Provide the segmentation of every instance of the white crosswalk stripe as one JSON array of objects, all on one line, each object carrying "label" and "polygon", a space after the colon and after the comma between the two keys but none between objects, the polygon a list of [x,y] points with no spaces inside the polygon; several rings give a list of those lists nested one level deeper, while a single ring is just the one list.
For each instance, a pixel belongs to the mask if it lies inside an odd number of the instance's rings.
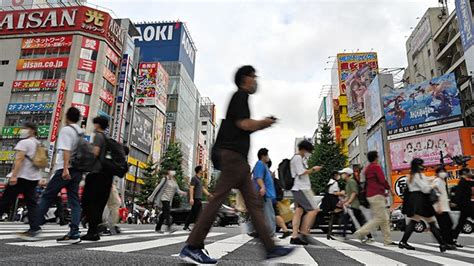
[{"label": "white crosswalk stripe", "polygon": [[[474,247],[470,246],[454,251],[449,251],[445,254],[440,254],[436,243],[419,244],[411,243],[418,250],[412,251],[402,250],[397,247],[386,247],[379,243],[367,245],[362,245],[355,241],[331,241],[317,235],[314,239],[323,244],[312,246],[296,246],[294,252],[288,256],[266,261],[266,265],[285,264],[314,265],[325,264],[322,254],[326,252],[332,252],[337,258],[341,265],[358,262],[365,265],[381,265],[385,266],[398,265],[412,265],[414,261],[447,265],[474,265],[470,261],[474,261]],[[190,233],[183,231],[177,231],[172,234],[157,234],[151,229],[142,228],[135,230],[128,228],[124,229],[121,234],[101,237],[100,241],[96,242],[84,241],[77,245],[58,243],[54,240],[68,232],[69,228],[50,225],[43,227],[40,240],[31,242],[18,239],[17,233],[26,230],[27,226],[21,224],[4,226],[0,225],[0,245],[6,245],[18,247],[52,248],[88,250],[89,251],[126,253],[133,252],[141,254],[151,254],[150,250],[163,248],[164,252],[160,252],[159,256],[177,256],[177,246],[183,246]],[[235,230],[228,232],[219,231],[209,233],[208,238],[209,244],[205,245],[211,257],[222,260],[224,265],[226,261],[233,261],[238,256],[250,249],[254,250],[257,247],[253,239],[245,234],[236,234]],[[289,238],[278,242],[277,245],[289,245]]]}]

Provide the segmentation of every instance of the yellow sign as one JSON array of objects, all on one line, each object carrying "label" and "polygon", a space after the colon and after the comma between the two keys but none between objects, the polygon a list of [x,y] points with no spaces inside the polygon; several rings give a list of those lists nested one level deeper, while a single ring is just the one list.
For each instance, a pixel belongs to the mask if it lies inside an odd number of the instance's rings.
[{"label": "yellow sign", "polygon": [[[135,177],[132,175],[127,173],[126,176],[126,180],[133,182],[135,182]],[[143,179],[139,178],[137,180],[137,184],[144,185],[144,183]]]},{"label": "yellow sign", "polygon": [[15,158],[15,151],[0,151],[0,161],[13,161]]}]

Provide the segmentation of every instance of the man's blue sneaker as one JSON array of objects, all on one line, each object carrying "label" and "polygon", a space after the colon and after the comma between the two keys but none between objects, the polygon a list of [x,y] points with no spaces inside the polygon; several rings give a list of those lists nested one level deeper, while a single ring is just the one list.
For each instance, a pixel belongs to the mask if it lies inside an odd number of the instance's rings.
[{"label": "man's blue sneaker", "polygon": [[181,251],[179,255],[180,258],[190,263],[205,264],[216,264],[217,260],[210,257],[200,249],[191,249],[187,244]]},{"label": "man's blue sneaker", "polygon": [[271,251],[267,252],[267,259],[271,259],[281,257],[286,256],[293,252],[295,248],[291,247],[275,246]]}]

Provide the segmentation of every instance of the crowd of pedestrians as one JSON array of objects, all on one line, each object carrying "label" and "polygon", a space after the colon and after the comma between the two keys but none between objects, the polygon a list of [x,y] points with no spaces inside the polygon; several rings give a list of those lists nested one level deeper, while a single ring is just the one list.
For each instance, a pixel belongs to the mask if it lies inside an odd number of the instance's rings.
[{"label": "crowd of pedestrians", "polygon": [[[425,176],[424,160],[416,158],[411,161],[411,170],[403,197],[403,211],[410,220],[399,244],[393,242],[390,229],[389,202],[390,186],[379,162],[379,155],[375,150],[367,153],[368,164],[357,179],[352,168],[334,169],[324,192],[324,197],[319,205],[312,189],[310,175],[320,171],[324,166],[308,167],[308,159],[315,147],[307,139],[299,143],[297,152],[289,161],[290,185],[285,184],[285,189],[291,191],[294,203],[291,233],[281,213],[284,191],[281,180],[271,170],[271,161],[268,148],[261,148],[256,155],[258,160],[251,170],[248,161],[251,133],[271,127],[277,120],[274,116],[259,120],[251,119],[248,97],[258,91],[256,70],[251,66],[242,66],[235,75],[236,91],[232,97],[212,152],[213,165],[221,172],[213,193],[207,191],[203,178],[203,169],[200,165],[195,168],[195,176],[190,179],[188,192],[180,189],[175,169],[169,168],[147,200],[153,209],[143,212],[143,221],[156,220],[155,232],[163,234],[162,225],[166,224],[166,232],[172,233],[171,209],[176,194],[187,196],[191,210],[185,221],[183,230],[191,232],[179,255],[182,259],[196,263],[217,263],[204,250],[204,242],[220,208],[233,188],[239,190],[250,218],[247,226],[248,234],[259,239],[264,246],[267,259],[285,256],[291,253],[294,248],[277,245],[280,239],[291,237],[289,241],[290,245],[317,245],[317,241],[311,237],[311,231],[319,215],[329,216],[328,240],[345,240],[351,223],[358,229],[353,236],[365,243],[375,242],[371,234],[380,228],[385,246],[397,246],[402,249],[415,250],[408,242],[418,223],[423,220],[428,224],[431,232],[438,242],[441,252],[463,247],[457,241],[465,220],[474,215],[473,186],[474,182],[472,173],[467,169],[460,170],[461,179],[457,188],[455,197],[450,203],[446,182],[448,173],[444,167],[437,168],[435,179]],[[67,192],[67,204],[71,210],[71,216],[68,233],[56,241],[63,243],[78,243],[82,241],[99,241],[104,232],[120,233],[119,221],[134,215],[123,207],[117,184],[127,171],[126,158],[129,152],[128,148],[110,139],[106,133],[109,126],[109,119],[99,116],[93,119],[94,137],[91,144],[85,140],[83,130],[78,124],[81,119],[80,111],[72,106],[65,114],[66,125],[60,130],[57,139],[53,173],[40,197],[37,192],[47,157],[43,146],[37,138],[37,125],[25,122],[20,132],[20,139],[15,148],[16,154],[13,170],[8,176],[8,185],[0,202],[0,215],[8,211],[17,198],[18,194],[23,193],[28,214],[29,230],[18,235],[23,239],[34,240],[41,234],[41,226],[45,221],[44,216],[64,188]],[[449,214],[452,204],[456,204],[460,211],[460,218],[455,230]],[[342,219],[342,239],[333,235],[333,224]],[[82,200],[79,196],[79,186],[85,175],[85,182]],[[86,234],[80,234],[80,220],[88,229]],[[365,206],[370,212],[370,219],[366,219],[363,210]],[[202,203],[204,194],[209,201],[203,210]],[[24,209],[19,208],[17,214],[20,220]],[[277,236],[277,228],[281,228],[281,236]],[[346,184],[341,190],[340,181]]]}]

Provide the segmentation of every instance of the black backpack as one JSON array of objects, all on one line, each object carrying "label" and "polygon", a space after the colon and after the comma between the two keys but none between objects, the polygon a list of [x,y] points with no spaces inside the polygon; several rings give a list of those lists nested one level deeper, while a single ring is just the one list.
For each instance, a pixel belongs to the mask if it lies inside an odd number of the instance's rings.
[{"label": "black backpack", "polygon": [[360,205],[366,208],[369,208],[370,206],[370,205],[367,199],[367,190],[366,181],[364,182],[360,182],[357,178],[353,178],[355,179],[358,186],[359,192],[357,196],[359,201]]},{"label": "black backpack", "polygon": [[279,164],[278,169],[279,181],[282,188],[286,190],[291,190],[294,184],[294,179],[291,173],[291,160],[289,159],[285,159]]},{"label": "black backpack", "polygon": [[104,133],[105,143],[105,149],[104,158],[101,158],[102,171],[109,174],[123,178],[128,171],[129,167],[127,161],[127,159],[123,145],[108,137]]},{"label": "black backpack", "polygon": [[89,172],[94,165],[96,161],[96,159],[93,151],[93,147],[88,141],[84,139],[84,134],[79,132],[74,127],[69,125],[76,133],[78,137],[77,141],[76,146],[72,152],[70,162],[71,168],[81,172]]}]

